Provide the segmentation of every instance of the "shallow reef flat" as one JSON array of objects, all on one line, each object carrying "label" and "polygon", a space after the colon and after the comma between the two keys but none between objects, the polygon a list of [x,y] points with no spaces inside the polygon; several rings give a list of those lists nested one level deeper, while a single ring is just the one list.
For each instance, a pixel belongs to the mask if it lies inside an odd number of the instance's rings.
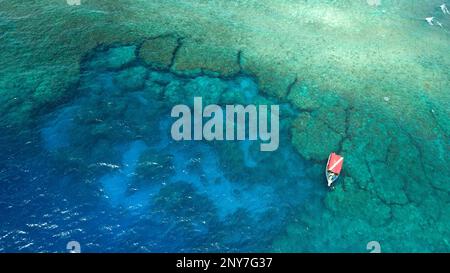
[{"label": "shallow reef flat", "polygon": [[[345,155],[345,172],[334,191],[330,191],[317,202],[295,204],[295,213],[282,222],[284,227],[268,244],[268,251],[341,251],[356,252],[365,251],[365,244],[373,240],[380,241],[383,251],[402,252],[441,252],[450,250],[450,170],[448,166],[450,99],[450,16],[444,16],[439,10],[440,0],[381,2],[381,5],[369,5],[378,1],[242,1],[143,1],[82,1],[81,6],[71,6],[62,1],[30,1],[26,5],[19,1],[3,1],[0,13],[0,125],[2,129],[25,135],[41,122],[40,118],[77,99],[91,88],[82,84],[96,82],[85,78],[102,71],[109,75],[106,81],[97,80],[100,85],[143,92],[144,99],[164,98],[165,103],[185,102],[191,95],[200,93],[210,102],[248,102],[241,94],[223,92],[239,82],[239,77],[248,77],[260,90],[259,99],[287,104],[292,114],[286,120],[289,142],[300,156],[316,165],[309,170],[318,174],[331,150]],[[152,136],[152,115],[166,106],[157,104],[153,112],[148,112],[140,119],[132,119],[136,128],[132,135],[113,136],[117,139],[134,139],[136,135]],[[218,148],[220,157],[236,167],[222,170],[230,177],[238,176],[241,155],[226,154],[231,148],[226,145]],[[95,123],[95,117],[78,117],[80,122],[85,122],[92,139],[110,136],[109,127]],[[98,98],[85,102],[102,106],[107,119],[108,111],[131,117],[138,115],[122,104],[105,105]],[[434,15],[444,26],[429,26],[424,18]],[[310,183],[324,184],[316,174]],[[79,151],[72,151],[71,159],[80,159]],[[84,144],[80,149],[90,150],[89,142]],[[162,198],[158,206],[170,206]],[[115,176],[107,176],[106,181],[114,181]],[[50,143],[51,147],[58,147],[62,143]],[[156,173],[136,166],[137,170]],[[109,122],[121,122],[112,117]],[[103,150],[111,147],[99,146]]]}]

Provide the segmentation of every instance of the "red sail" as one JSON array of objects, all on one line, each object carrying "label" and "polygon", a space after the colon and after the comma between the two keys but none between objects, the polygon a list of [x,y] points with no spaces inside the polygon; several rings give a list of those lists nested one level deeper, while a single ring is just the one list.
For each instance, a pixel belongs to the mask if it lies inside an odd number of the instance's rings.
[{"label": "red sail", "polygon": [[343,164],[343,157],[334,153],[331,153],[327,167],[327,170],[332,172],[336,174],[340,174]]}]

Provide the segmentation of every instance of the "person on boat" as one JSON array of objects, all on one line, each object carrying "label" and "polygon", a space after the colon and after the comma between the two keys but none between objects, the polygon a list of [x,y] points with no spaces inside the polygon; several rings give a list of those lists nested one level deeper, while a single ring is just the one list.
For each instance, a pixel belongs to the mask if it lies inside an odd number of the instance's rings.
[{"label": "person on boat", "polygon": [[450,15],[450,12],[445,3],[440,6],[440,7],[443,13],[446,14]]}]

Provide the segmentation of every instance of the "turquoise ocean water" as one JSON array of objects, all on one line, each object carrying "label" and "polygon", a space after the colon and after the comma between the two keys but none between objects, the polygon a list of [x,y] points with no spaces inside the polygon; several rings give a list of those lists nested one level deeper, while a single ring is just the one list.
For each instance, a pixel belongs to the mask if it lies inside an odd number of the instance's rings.
[{"label": "turquoise ocean water", "polygon": [[[449,161],[450,17],[439,8],[442,1],[349,1],[152,1],[81,1],[79,5],[63,1],[0,1],[0,252],[67,252],[66,245],[70,240],[80,242],[82,252],[367,252],[366,246],[369,241],[379,241],[384,252],[450,252],[450,206]],[[170,111],[175,104],[192,104],[193,96],[202,96],[205,104],[280,104],[280,146],[275,152],[260,152],[259,142],[249,141],[173,141],[170,135],[171,122]],[[324,173],[327,155],[334,150],[345,156],[344,172],[334,190],[327,189]],[[426,23],[426,16],[434,16],[435,26]]]}]

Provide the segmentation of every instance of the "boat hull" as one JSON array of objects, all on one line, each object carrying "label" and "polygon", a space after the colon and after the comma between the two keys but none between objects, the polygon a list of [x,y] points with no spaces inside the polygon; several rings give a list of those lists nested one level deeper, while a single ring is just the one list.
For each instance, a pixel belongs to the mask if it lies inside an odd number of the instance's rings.
[{"label": "boat hull", "polygon": [[[327,164],[325,170],[325,174],[327,181],[327,183],[328,187],[332,187],[332,184],[338,179],[340,174],[339,174],[342,167],[343,157],[340,156],[335,154],[336,153],[331,153],[328,158]],[[332,166],[330,166],[330,159],[331,161],[333,156],[334,157],[333,162]],[[338,160],[336,162],[336,158],[337,156]],[[333,170],[337,170],[336,172]],[[335,167],[337,166],[338,168]]]}]

